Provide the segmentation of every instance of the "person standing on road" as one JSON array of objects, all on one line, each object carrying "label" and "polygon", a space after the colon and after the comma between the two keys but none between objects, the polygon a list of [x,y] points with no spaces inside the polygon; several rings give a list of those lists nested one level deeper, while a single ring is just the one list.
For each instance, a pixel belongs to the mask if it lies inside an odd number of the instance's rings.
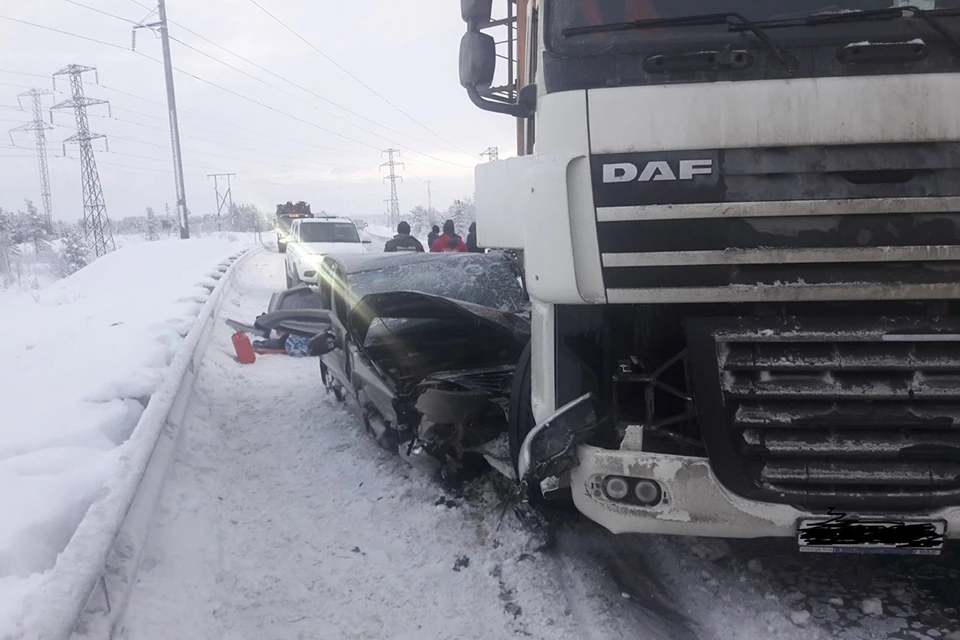
[{"label": "person standing on road", "polygon": [[432,247],[435,241],[439,238],[440,234],[440,229],[438,225],[433,225],[431,231],[428,235],[428,247],[432,252]]},{"label": "person standing on road", "polygon": [[467,247],[459,235],[455,234],[455,226],[453,221],[449,219],[445,221],[443,228],[444,233],[430,246],[430,252],[467,252]]},{"label": "person standing on road", "polygon": [[385,243],[384,252],[424,252],[424,248],[420,242],[410,234],[411,229],[409,223],[402,221],[398,224],[396,236]]},{"label": "person standing on road", "polygon": [[479,247],[477,242],[476,223],[474,222],[469,225],[466,243],[468,252],[485,253],[484,249]]}]

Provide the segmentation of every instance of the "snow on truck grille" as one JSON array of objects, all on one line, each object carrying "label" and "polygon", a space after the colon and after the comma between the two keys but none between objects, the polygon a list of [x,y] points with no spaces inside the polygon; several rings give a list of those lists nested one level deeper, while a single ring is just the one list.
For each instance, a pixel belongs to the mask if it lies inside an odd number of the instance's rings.
[{"label": "snow on truck grille", "polygon": [[916,320],[859,322],[827,320],[765,322],[723,319],[692,322],[689,335],[700,418],[705,442],[718,478],[728,488],[744,497],[817,509],[913,511],[960,504],[960,319],[920,323]]}]

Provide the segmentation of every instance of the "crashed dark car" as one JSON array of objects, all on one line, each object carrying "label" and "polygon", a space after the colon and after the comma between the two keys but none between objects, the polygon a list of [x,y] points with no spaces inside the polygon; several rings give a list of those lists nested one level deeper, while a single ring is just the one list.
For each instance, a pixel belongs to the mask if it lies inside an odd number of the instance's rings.
[{"label": "crashed dark car", "polygon": [[528,304],[519,268],[514,260],[500,253],[468,254],[399,253],[328,256],[320,264],[319,292],[329,309],[330,328],[311,339],[311,353],[320,356],[324,384],[355,411],[366,429],[386,448],[396,448],[409,463],[435,471],[454,484],[485,461],[511,476],[512,468],[506,436],[509,401],[515,367],[530,335]]}]

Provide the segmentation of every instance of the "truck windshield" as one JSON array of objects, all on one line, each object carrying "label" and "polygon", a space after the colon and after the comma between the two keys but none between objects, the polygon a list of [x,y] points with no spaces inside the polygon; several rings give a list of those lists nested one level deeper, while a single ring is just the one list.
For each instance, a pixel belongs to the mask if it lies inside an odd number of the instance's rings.
[{"label": "truck windshield", "polygon": [[359,243],[360,239],[355,226],[349,223],[325,222],[303,222],[300,226],[300,241],[306,243],[318,243],[322,242],[333,243]]},{"label": "truck windshield", "polygon": [[[673,49],[687,45],[694,49],[705,44],[721,44],[742,42],[749,34],[731,31],[725,24],[669,25],[624,31],[587,33],[585,28],[655,19],[673,19],[711,14],[735,13],[752,22],[778,21],[824,13],[841,13],[882,9],[912,4],[924,9],[954,9],[960,6],[960,0],[929,0],[913,3],[895,0],[553,0],[548,16],[552,42],[568,52],[602,52],[616,45],[630,45],[649,51],[668,45]],[[828,38],[847,33],[859,35],[874,33],[882,37],[915,37],[915,33],[903,21],[870,21],[870,24],[860,23],[836,25],[823,29],[797,28],[778,31],[775,36],[778,43],[788,46],[810,42],[817,38]]]}]

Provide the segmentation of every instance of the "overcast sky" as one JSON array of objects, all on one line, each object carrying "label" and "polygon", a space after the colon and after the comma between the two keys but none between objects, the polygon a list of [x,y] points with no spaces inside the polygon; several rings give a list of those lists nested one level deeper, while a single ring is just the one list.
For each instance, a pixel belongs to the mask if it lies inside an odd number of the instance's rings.
[{"label": "overcast sky", "polygon": [[[445,208],[454,198],[473,195],[473,167],[486,147],[500,146],[501,156],[514,155],[514,120],[480,111],[471,105],[457,79],[458,43],[464,29],[457,2],[450,0],[371,0],[348,2],[329,0],[255,0],[325,54],[400,109],[389,104],[262,12],[252,0],[168,0],[168,18],[212,42],[208,42],[171,22],[172,49],[174,66],[208,82],[175,72],[188,207],[197,214],[216,210],[211,173],[237,173],[233,186],[234,202],[255,204],[271,212],[278,202],[304,199],[318,210],[368,217],[383,212],[390,191],[379,168],[382,148],[400,148],[405,166],[399,192],[401,211],[427,204],[427,181],[431,183],[434,206]],[[71,63],[98,68],[100,86],[92,73],[86,76],[86,95],[111,101],[113,119],[105,106],[89,107],[91,130],[109,136],[109,153],[101,140],[94,143],[109,216],[141,215],[148,205],[159,211],[175,201],[162,65],[144,56],[161,59],[160,41],[147,29],[137,33],[137,53],[130,51],[132,25],[65,0],[1,0],[0,15],[112,43],[116,48],[0,18],[0,111],[0,122],[7,130],[31,118],[15,109],[18,94],[32,87],[51,89],[50,74]],[[72,110],[55,113],[55,128],[47,133],[54,219],[75,220],[82,216],[80,168],[75,144],[62,158],[62,141],[76,131]],[[0,208],[22,209],[25,197],[40,205],[40,188],[32,133],[14,133],[15,149],[8,138],[0,140]],[[153,0],[75,0],[82,4],[137,22],[147,18]],[[57,83],[58,94],[45,97],[45,106],[68,98],[69,82],[63,77]],[[230,55],[220,45],[303,87],[298,88]],[[202,53],[236,66],[235,71]]]}]

